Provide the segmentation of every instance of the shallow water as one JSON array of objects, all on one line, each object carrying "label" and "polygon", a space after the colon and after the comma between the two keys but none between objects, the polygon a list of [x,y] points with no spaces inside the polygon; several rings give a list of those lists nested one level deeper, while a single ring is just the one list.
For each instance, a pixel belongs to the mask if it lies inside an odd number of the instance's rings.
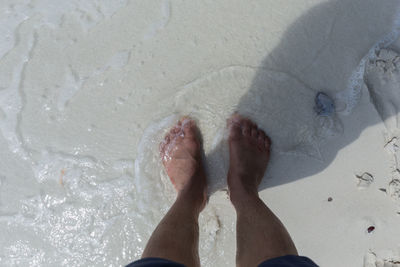
[{"label": "shallow water", "polygon": [[[225,127],[226,119],[235,110],[252,118],[269,133],[274,143],[271,173],[281,167],[279,157],[290,155],[323,161],[320,148],[332,138],[343,134],[340,116],[351,113],[359,98],[359,63],[375,43],[385,45],[392,40],[381,41],[387,35],[395,39],[398,30],[389,13],[370,35],[369,43],[358,50],[353,47],[348,52],[354,64],[349,64],[354,73],[347,73],[349,88],[336,88],[336,84],[327,84],[327,88],[317,88],[299,79],[297,73],[262,66],[262,60],[277,46],[292,23],[323,1],[306,1],[293,3],[226,1],[182,2],[163,0],[133,1],[91,1],[5,0],[0,3],[0,111],[0,251],[0,266],[121,266],[139,257],[152,231],[174,200],[174,191],[160,163],[158,145],[168,128],[182,115],[190,115],[197,121],[202,134],[211,194],[210,203],[200,217],[200,256],[204,266],[228,266],[234,263],[235,243],[235,215],[224,190],[228,159]],[[338,113],[320,117],[314,110],[316,93],[326,90],[337,101]],[[221,10],[228,10],[222,17]]]}]

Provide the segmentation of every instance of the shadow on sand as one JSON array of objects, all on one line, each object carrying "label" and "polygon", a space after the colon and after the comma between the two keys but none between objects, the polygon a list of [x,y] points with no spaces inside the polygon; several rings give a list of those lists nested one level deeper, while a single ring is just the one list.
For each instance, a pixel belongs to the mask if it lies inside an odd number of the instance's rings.
[{"label": "shadow on sand", "polygon": [[[347,116],[355,116],[349,112],[359,101],[361,92],[369,92],[362,83],[358,89],[346,91],[350,77],[362,59],[375,44],[376,40],[382,39],[382,33],[386,34],[391,32],[398,5],[398,0],[331,0],[314,7],[295,21],[284,34],[279,45],[264,59],[262,65],[258,68],[249,90],[241,99],[236,108],[239,112],[251,118],[271,136],[273,143],[272,158],[266,176],[259,190],[297,180],[321,172],[333,161],[339,150],[358,138],[363,129],[354,129],[343,139],[341,121]],[[328,117],[319,117],[313,109],[316,93],[323,91],[334,100],[337,109],[335,113]],[[211,193],[223,188],[223,183],[217,177],[210,180]],[[337,146],[321,153],[321,147],[332,139],[334,135]],[[220,151],[225,144],[221,143],[207,155],[208,158],[219,157]],[[368,124],[373,125],[382,121],[372,117]],[[280,131],[271,131],[278,126]],[[324,133],[324,127],[330,130]],[[302,153],[292,153],[299,150]],[[272,134],[278,132],[277,137]]]}]

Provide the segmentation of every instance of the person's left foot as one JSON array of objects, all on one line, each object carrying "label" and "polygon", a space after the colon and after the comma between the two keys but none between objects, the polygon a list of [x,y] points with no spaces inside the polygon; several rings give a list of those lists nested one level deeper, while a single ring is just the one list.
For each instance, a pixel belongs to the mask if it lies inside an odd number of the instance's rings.
[{"label": "person's left foot", "polygon": [[206,178],[201,156],[201,146],[199,136],[199,131],[194,121],[187,117],[183,117],[170,131],[165,137],[160,146],[160,153],[163,165],[170,179],[178,193],[178,195],[186,193],[198,199],[204,207],[206,196]]}]

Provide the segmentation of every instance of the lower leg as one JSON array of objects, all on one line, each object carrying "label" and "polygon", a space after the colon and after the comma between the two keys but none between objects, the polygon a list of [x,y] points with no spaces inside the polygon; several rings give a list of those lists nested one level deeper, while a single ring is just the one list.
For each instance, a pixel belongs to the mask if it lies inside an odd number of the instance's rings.
[{"label": "lower leg", "polygon": [[256,266],[266,260],[285,255],[297,255],[297,250],[289,234],[281,222],[256,194],[231,195],[232,202],[236,210],[237,214],[237,260],[238,266]]},{"label": "lower leg", "polygon": [[238,115],[235,115],[227,122],[230,129],[229,141],[230,157],[230,166],[228,176],[228,183],[231,201],[235,208],[237,213],[237,266],[256,266],[266,260],[277,257],[287,255],[297,255],[297,251],[294,244],[284,226],[280,221],[258,196],[258,187],[263,177],[269,160],[270,146],[270,141],[263,131],[258,129],[253,122]]},{"label": "lower leg", "polygon": [[198,254],[198,240],[199,236],[198,217],[201,210],[201,203],[193,202],[192,197],[185,194],[180,194],[167,214],[162,220],[153,233],[143,253],[142,258],[149,257],[154,257],[167,259],[190,266],[200,266],[200,262]]}]

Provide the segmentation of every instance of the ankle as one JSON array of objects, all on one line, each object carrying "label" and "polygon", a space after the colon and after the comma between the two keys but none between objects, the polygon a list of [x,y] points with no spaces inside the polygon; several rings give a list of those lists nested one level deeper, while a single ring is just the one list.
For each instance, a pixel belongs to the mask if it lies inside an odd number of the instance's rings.
[{"label": "ankle", "polygon": [[237,173],[231,174],[233,173],[228,173],[228,187],[230,194],[231,200],[236,201],[236,200],[240,200],[242,198],[247,198],[253,196],[258,196],[258,185],[257,180],[262,180],[260,179],[256,179],[245,174],[241,175]]},{"label": "ankle", "polygon": [[259,199],[258,191],[256,189],[252,189],[243,187],[241,188],[229,188],[229,194],[231,202],[236,209],[237,209],[243,206],[246,206],[249,202],[258,201]]},{"label": "ankle", "polygon": [[207,202],[207,194],[206,187],[204,186],[199,185],[197,186],[190,186],[186,187],[180,191],[178,193],[176,202],[177,201],[181,201],[185,203],[185,205],[189,206],[193,211],[200,213],[204,208]]},{"label": "ankle", "polygon": [[176,203],[180,203],[186,208],[184,209],[190,210],[191,213],[196,217],[198,216],[205,207],[207,201],[205,197],[195,197],[186,192],[183,192],[179,193],[175,202]]}]

